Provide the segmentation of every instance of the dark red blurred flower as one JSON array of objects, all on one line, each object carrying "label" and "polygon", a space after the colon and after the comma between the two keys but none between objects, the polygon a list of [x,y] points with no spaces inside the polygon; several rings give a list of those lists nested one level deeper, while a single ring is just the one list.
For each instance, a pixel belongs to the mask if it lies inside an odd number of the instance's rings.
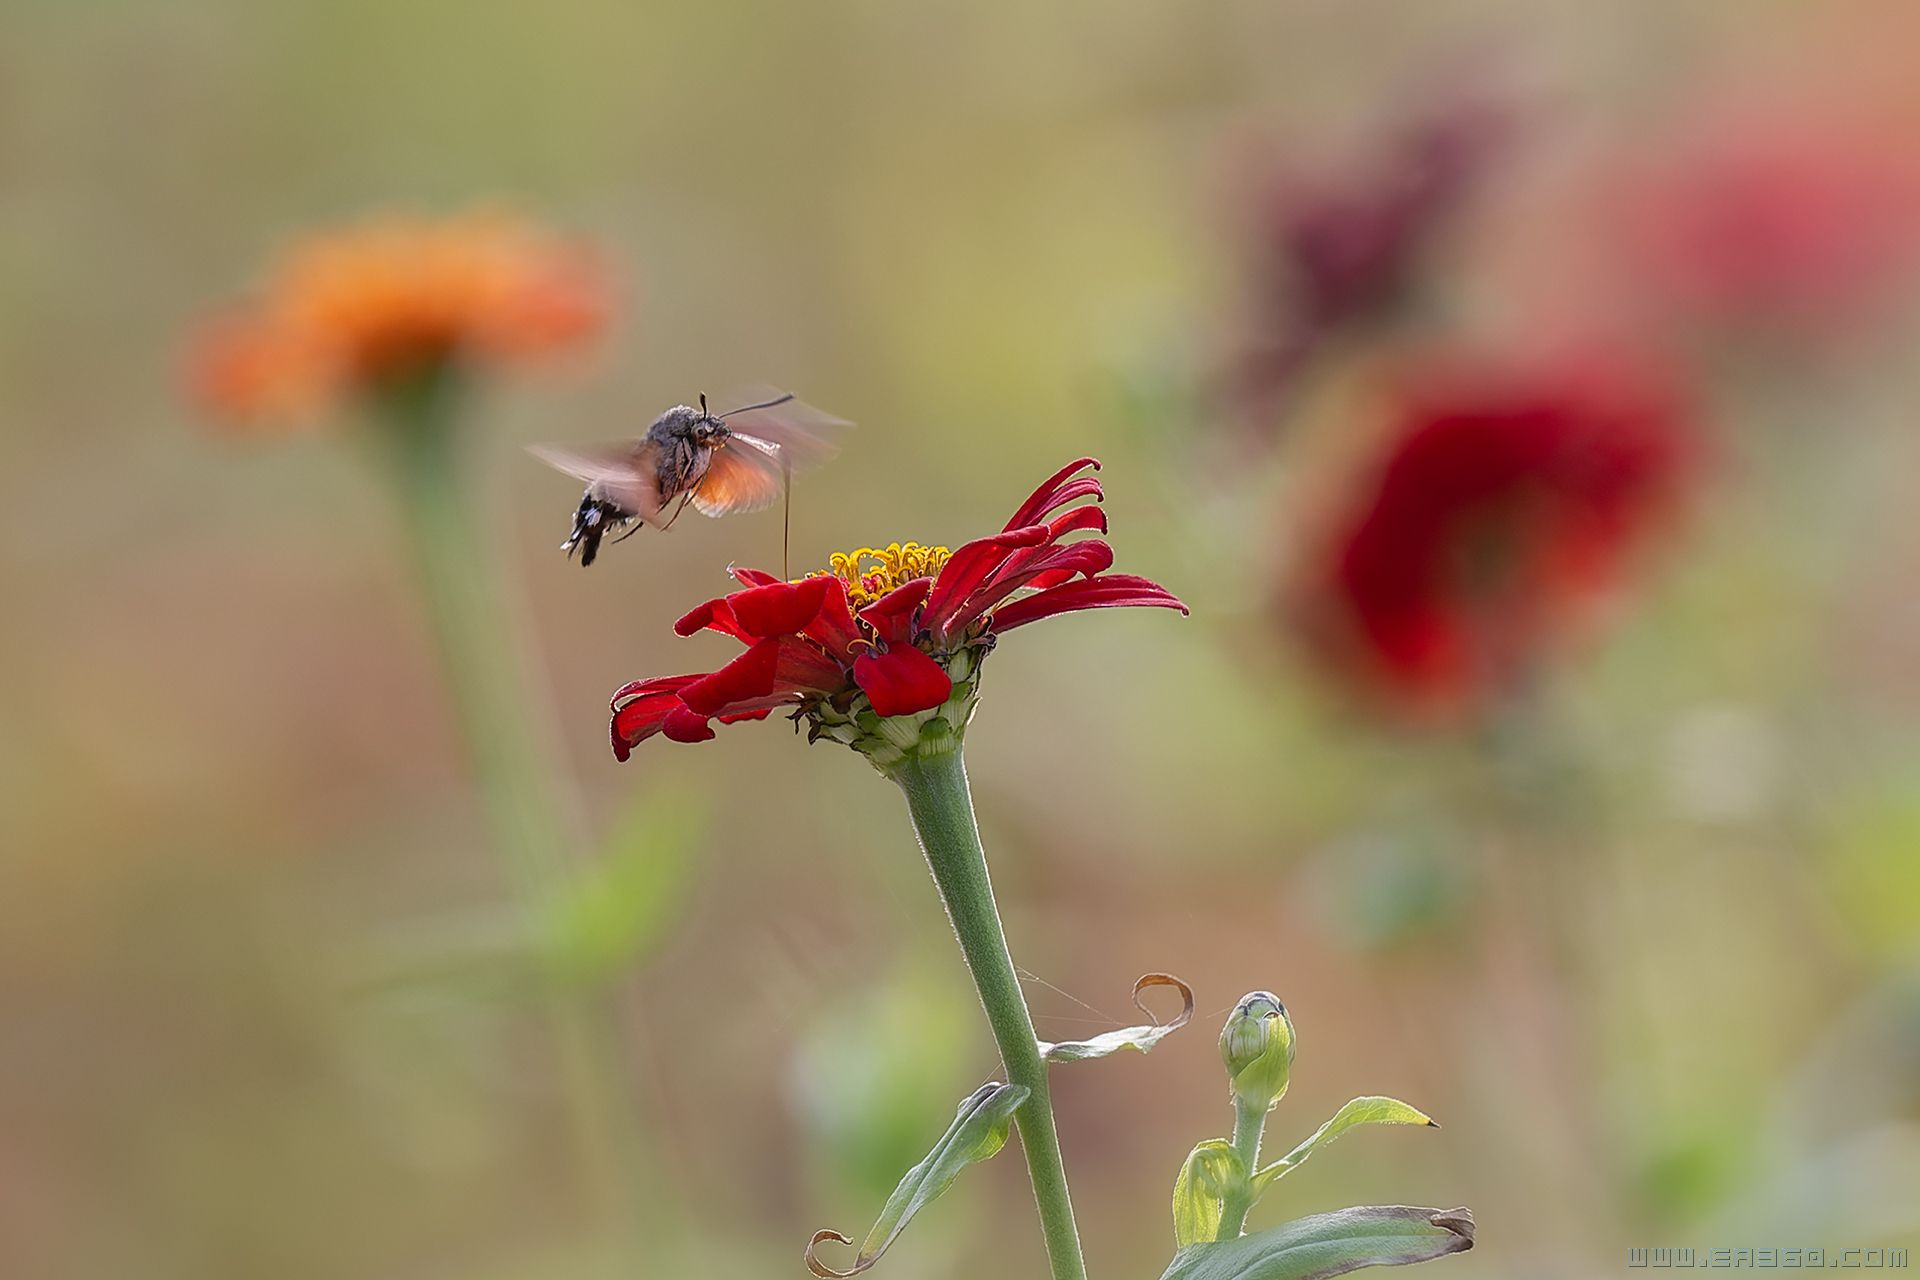
[{"label": "dark red blurred flower", "polygon": [[1248,272],[1252,330],[1233,377],[1237,398],[1255,415],[1268,415],[1323,344],[1352,327],[1392,314],[1410,295],[1435,244],[1479,182],[1508,131],[1505,113],[1481,97],[1455,92],[1428,103],[1397,125],[1376,154],[1345,171],[1305,176],[1269,171],[1253,194]]},{"label": "dark red blurred flower", "polygon": [[1363,689],[1407,710],[1445,715],[1471,711],[1522,684],[1551,643],[1565,636],[1617,577],[1629,554],[1671,508],[1692,456],[1686,411],[1666,383],[1642,369],[1597,360],[1516,370],[1457,366],[1421,379],[1400,404],[1382,455],[1331,527],[1331,535],[1294,603],[1318,652]]},{"label": "dark red blurred flower", "polygon": [[912,543],[833,556],[832,569],[790,582],[757,570],[734,570],[744,589],[703,603],[675,624],[679,635],[716,630],[747,645],[746,652],[714,672],[635,681],[613,695],[612,746],[619,760],[655,733],[686,743],[713,738],[712,724],[764,718],[774,707],[793,705],[811,724],[810,738],[833,737],[886,764],[927,735],[958,735],[973,707],[981,661],[1002,632],[1061,613],[1116,606],[1186,607],[1166,589],[1141,577],[1109,573],[1114,552],[1102,537],[1065,540],[1078,532],[1106,531],[1097,461],[1081,458],[1043,482],[997,534],[967,543],[955,551]]}]

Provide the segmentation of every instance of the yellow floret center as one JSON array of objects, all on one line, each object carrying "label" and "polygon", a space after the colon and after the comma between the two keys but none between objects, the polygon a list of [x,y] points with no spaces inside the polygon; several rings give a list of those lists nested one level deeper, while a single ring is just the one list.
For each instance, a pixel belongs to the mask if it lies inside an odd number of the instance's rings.
[{"label": "yellow floret center", "polygon": [[836,576],[844,583],[849,602],[856,611],[913,579],[935,576],[952,555],[948,547],[894,542],[881,549],[862,547],[849,552],[836,552],[831,557],[829,570],[816,572],[807,576]]}]

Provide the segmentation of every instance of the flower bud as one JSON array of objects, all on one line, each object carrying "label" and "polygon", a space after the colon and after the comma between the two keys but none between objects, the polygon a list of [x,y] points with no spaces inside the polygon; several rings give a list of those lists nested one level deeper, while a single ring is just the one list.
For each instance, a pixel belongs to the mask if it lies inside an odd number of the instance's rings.
[{"label": "flower bud", "polygon": [[1295,1049],[1293,1027],[1282,1002],[1271,992],[1257,991],[1244,996],[1227,1020],[1220,1037],[1221,1056],[1228,1072],[1236,1101],[1267,1111],[1286,1091]]}]

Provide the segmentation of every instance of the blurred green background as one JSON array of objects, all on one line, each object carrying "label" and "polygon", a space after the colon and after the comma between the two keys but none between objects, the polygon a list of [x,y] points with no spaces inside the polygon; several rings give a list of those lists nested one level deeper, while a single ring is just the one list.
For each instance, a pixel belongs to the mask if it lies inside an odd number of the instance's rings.
[{"label": "blurred green background", "polygon": [[[7,0],[0,7],[0,513],[0,1274],[18,1278],[792,1276],[816,1226],[858,1232],[995,1059],[896,794],[855,758],[766,724],[611,760],[603,709],[615,685],[730,657],[718,638],[675,639],[670,620],[723,587],[727,563],[777,564],[777,512],[643,535],[585,574],[555,552],[577,492],[520,447],[635,432],[664,405],[764,379],[860,423],[844,456],[796,490],[795,569],[862,542],[958,541],[997,526],[1041,477],[1081,452],[1103,457],[1119,565],[1180,591],[1194,616],[1114,612],[1022,632],[994,658],[968,755],[1011,939],[1044,1037],[1117,1026],[1136,974],[1171,969],[1199,991],[1199,1018],[1154,1053],[1057,1069],[1062,1138],[1094,1274],[1155,1276],[1172,1246],[1166,1195],[1187,1148],[1231,1123],[1212,1037],[1243,991],[1279,991],[1301,1038],[1294,1088],[1269,1130],[1290,1143],[1354,1093],[1402,1095],[1446,1127],[1351,1136],[1265,1202],[1254,1225],[1350,1203],[1471,1204],[1481,1243],[1450,1275],[1611,1275],[1629,1245],[1920,1245],[1920,564],[1911,314],[1804,361],[1719,352],[1702,376],[1718,429],[1712,480],[1604,639],[1564,664],[1534,717],[1495,743],[1377,726],[1329,693],[1265,608],[1290,532],[1364,417],[1364,363],[1319,382],[1278,450],[1246,445],[1167,392],[1230,327],[1239,281],[1228,208],[1238,144],[1274,136],[1317,158],[1357,147],[1414,82],[1490,51],[1540,111],[1504,199],[1460,235],[1443,290],[1464,325],[1552,283],[1537,258],[1576,159],[1635,149],[1712,82],[1893,85],[1876,104],[1912,126],[1920,99],[1896,74],[1915,24],[1889,5],[1248,3],[1058,5],[251,3]],[[618,266],[622,319],[592,365],[560,380],[502,380],[469,426],[493,503],[471,550],[510,581],[543,709],[597,860],[614,859],[631,906],[601,986],[654,1182],[643,1214],[601,1201],[580,1171],[532,978],[487,958],[507,911],[374,456],[342,431],[243,441],[204,431],[178,393],[185,335],[296,232],[382,210],[455,210],[499,202],[594,239]],[[1018,1150],[970,1174],[881,1264],[900,1278],[1042,1273]]]}]

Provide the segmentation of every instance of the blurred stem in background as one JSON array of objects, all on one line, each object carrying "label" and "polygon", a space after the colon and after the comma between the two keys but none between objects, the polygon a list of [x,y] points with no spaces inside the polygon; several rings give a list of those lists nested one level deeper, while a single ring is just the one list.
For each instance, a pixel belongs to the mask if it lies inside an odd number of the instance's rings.
[{"label": "blurred stem in background", "polygon": [[[411,544],[428,619],[496,851],[528,922],[537,927],[575,876],[564,850],[577,825],[564,802],[526,700],[523,665],[514,643],[513,612],[505,606],[484,540],[477,539],[468,469],[455,425],[465,388],[455,367],[444,361],[393,385],[376,403],[392,429],[381,433]],[[616,1236],[636,1243],[663,1187],[653,1175],[625,1083],[627,1076],[611,1010],[598,989],[548,983],[542,987],[578,1156]]]},{"label": "blurred stem in background", "polygon": [[1015,1115],[1040,1214],[1053,1280],[1085,1280],[1086,1273],[1052,1111],[1047,1070],[1004,935],[975,818],[962,752],[957,742],[948,750],[911,754],[887,772],[905,794],[917,834],[985,1010],[1010,1083],[1025,1086],[1031,1094]]}]

